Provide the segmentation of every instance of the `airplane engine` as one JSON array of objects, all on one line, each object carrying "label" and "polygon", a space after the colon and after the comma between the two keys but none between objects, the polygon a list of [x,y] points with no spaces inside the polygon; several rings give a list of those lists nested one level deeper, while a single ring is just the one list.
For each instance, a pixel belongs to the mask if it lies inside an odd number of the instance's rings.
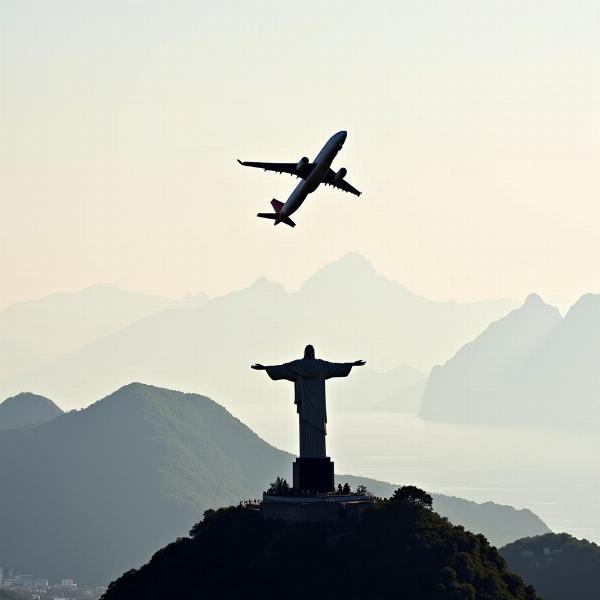
[{"label": "airplane engine", "polygon": [[335,175],[335,181],[338,182],[342,180],[346,175],[347,173],[347,169],[343,168],[340,168],[338,172]]},{"label": "airplane engine", "polygon": [[296,172],[298,173],[302,173],[305,169],[309,162],[309,160],[306,156],[300,159],[300,160],[297,164],[296,168]]}]

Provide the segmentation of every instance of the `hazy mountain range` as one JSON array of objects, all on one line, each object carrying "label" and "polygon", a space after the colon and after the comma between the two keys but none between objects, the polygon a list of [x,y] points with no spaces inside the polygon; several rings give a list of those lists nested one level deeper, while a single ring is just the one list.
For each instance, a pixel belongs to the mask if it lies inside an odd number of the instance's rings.
[{"label": "hazy mountain range", "polygon": [[45,397],[25,392],[9,398],[0,403],[0,429],[12,429],[16,428],[37,425],[49,421],[64,413],[55,403]]},{"label": "hazy mountain range", "polygon": [[557,309],[544,303],[539,296],[531,295],[523,305],[492,324],[473,341],[462,348],[444,365],[433,369],[427,383],[420,415],[426,418],[443,420],[558,427],[600,427],[600,295],[586,294],[575,303],[563,318]]},{"label": "hazy mountain range", "polygon": [[[223,408],[206,397],[167,390],[140,384],[130,384],[83,410],[66,413],[37,427],[0,431],[0,479],[3,483],[0,506],[0,564],[9,564],[18,571],[40,573],[52,578],[71,576],[88,583],[105,583],[129,568],[141,565],[161,546],[187,532],[207,508],[235,504],[241,500],[257,497],[278,474],[291,479],[292,456],[269,445]],[[533,512],[488,503],[480,504],[446,496],[434,496],[434,508],[472,531],[484,533],[497,546],[517,538],[550,531]],[[337,480],[366,484],[374,493],[387,496],[396,486],[359,477],[341,476]]]},{"label": "hazy mountain range", "polygon": [[202,295],[178,301],[158,296],[128,292],[111,285],[97,285],[76,293],[58,293],[36,300],[14,304],[0,313],[0,379],[30,371],[58,357],[78,351],[88,343],[115,332],[135,321],[170,307],[201,305],[207,298]]},{"label": "hazy mountain range", "polygon": [[[251,362],[276,363],[298,358],[307,342],[314,344],[319,355],[330,360],[343,361],[365,358],[370,368],[380,371],[406,365],[425,373],[435,364],[445,361],[464,344],[474,338],[493,320],[505,315],[515,304],[510,299],[469,303],[437,302],[417,296],[401,285],[378,274],[363,256],[350,254],[316,272],[297,292],[289,293],[279,284],[261,278],[250,287],[218,298],[174,306],[164,299],[140,298],[140,319],[131,318],[128,324],[116,332],[114,322],[97,335],[102,336],[77,350],[71,342],[67,354],[50,361],[47,365],[0,381],[0,398],[26,389],[62,400],[64,407],[80,407],[132,380],[142,380],[169,387],[200,390],[223,401],[226,406],[254,401],[265,407],[281,398],[278,391],[249,370]],[[369,403],[395,403],[391,396],[399,390],[399,404],[414,402],[420,391],[409,392],[406,387],[423,385],[423,381],[406,383],[406,373],[397,372],[398,378],[386,374],[385,390],[380,397],[370,396]],[[65,318],[59,324],[40,329],[44,342],[24,344],[23,336],[0,334],[29,351],[52,348],[54,336],[72,340],[73,335],[60,333],[61,328],[81,330],[80,324]],[[104,307],[103,302],[88,313],[85,323]],[[15,308],[4,313],[4,321],[11,321]],[[349,390],[348,386],[336,383],[336,389]],[[88,310],[69,308],[76,314]],[[13,330],[17,332],[23,327],[15,325]],[[11,329],[5,324],[0,332]],[[340,391],[340,405],[345,401]]]},{"label": "hazy mountain range", "polygon": [[384,372],[378,372],[368,368],[354,369],[351,383],[339,391],[330,384],[332,388],[331,397],[336,406],[336,410],[345,411],[370,411],[405,412],[416,414],[419,410],[428,375],[418,370],[407,366],[401,366]]}]

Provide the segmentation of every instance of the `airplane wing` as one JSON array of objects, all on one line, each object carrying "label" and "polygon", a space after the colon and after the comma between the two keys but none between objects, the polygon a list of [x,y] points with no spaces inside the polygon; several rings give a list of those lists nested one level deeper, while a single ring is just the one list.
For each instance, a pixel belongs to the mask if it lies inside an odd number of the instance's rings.
[{"label": "airplane wing", "polygon": [[303,165],[300,174],[297,169],[299,163],[280,163],[258,162],[254,162],[240,161],[238,158],[238,163],[244,166],[246,166],[264,169],[266,171],[271,171],[281,173],[285,173],[306,179],[314,167],[314,163],[307,163]]},{"label": "airplane wing", "polygon": [[326,185],[330,185],[343,191],[348,192],[357,196],[361,196],[361,192],[356,189],[343,178],[336,181],[335,177],[336,173],[330,168],[329,171],[322,182]]}]

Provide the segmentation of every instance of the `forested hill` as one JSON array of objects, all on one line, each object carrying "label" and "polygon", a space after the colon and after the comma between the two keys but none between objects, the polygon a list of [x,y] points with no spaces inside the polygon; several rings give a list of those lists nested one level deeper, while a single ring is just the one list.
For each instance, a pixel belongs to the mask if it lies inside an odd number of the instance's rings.
[{"label": "forested hill", "polygon": [[[541,535],[552,532],[540,517],[527,508],[517,509],[511,506],[498,504],[490,501],[482,503],[448,495],[431,493],[433,500],[433,508],[440,514],[447,518],[454,524],[458,524],[475,533],[482,533],[494,545],[499,547],[509,543],[520,537]],[[375,495],[384,498],[390,497],[399,485],[351,475],[336,475],[336,484],[348,482],[354,489],[359,485],[364,485]],[[521,534],[526,531],[531,533]]]},{"label": "forested hill", "polygon": [[128,568],[140,565],[158,548],[187,531],[205,509],[256,496],[278,474],[291,466],[291,457],[266,443],[218,404],[203,396],[161,389],[141,384],[130,384],[82,411],[72,411],[38,427],[0,432],[0,480],[11,483],[2,487],[0,499],[0,565],[9,564],[21,572],[42,573],[54,580],[69,574],[84,583],[104,584]]},{"label": "forested hill", "polygon": [[543,535],[522,539],[503,547],[500,551],[508,563],[509,567],[520,574],[533,584],[545,600],[588,600],[600,598],[600,546],[586,540],[579,540],[566,533],[550,534]]},{"label": "forested hill", "polygon": [[388,598],[430,600],[536,600],[534,588],[525,585],[520,577],[508,571],[504,560],[483,536],[471,533],[451,524],[428,507],[426,494],[417,490],[406,495],[403,488],[394,500],[378,502],[376,507],[365,512],[362,522],[339,524],[287,524],[281,521],[264,521],[259,511],[240,507],[207,512],[203,521],[193,528],[190,537],[180,539],[158,552],[148,564],[138,570],[132,570],[110,585],[104,600],[160,600],[167,598],[265,599],[270,598],[327,598],[331,600],[354,598],[384,599]]},{"label": "forested hill", "polygon": [[12,429],[20,427],[33,426],[49,421],[64,413],[56,404],[46,397],[27,392],[23,392],[7,399],[0,403],[0,429]]},{"label": "forested hill", "polygon": [[[82,411],[72,411],[38,427],[0,432],[0,456],[10,458],[0,462],[0,481],[10,481],[0,495],[0,565],[9,564],[21,572],[38,572],[55,579],[68,575],[86,583],[104,584],[128,569],[143,564],[157,549],[188,531],[206,509],[237,503],[242,499],[257,498],[278,475],[291,480],[293,456],[269,445],[217,403],[205,397],[135,383],[126,386]],[[535,514],[496,505],[481,505],[454,498],[434,496],[434,507],[453,521],[487,537],[495,545],[549,531]],[[395,487],[368,479],[344,477],[355,488],[361,482],[378,496],[389,496]]]}]

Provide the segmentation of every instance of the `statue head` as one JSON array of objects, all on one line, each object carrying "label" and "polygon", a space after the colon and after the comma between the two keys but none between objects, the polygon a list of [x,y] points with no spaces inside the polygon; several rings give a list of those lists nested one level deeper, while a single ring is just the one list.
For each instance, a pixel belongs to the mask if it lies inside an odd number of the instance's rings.
[{"label": "statue head", "polygon": [[313,346],[308,344],[305,348],[304,353],[304,358],[309,358],[314,359],[315,357],[315,351]]}]

